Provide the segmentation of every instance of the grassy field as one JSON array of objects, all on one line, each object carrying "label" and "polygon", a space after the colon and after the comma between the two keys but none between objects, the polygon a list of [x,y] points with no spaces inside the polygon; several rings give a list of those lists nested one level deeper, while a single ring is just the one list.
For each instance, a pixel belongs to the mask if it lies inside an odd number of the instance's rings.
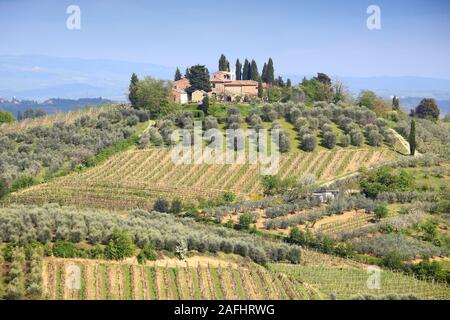
[{"label": "grassy field", "polygon": [[[44,260],[43,275],[43,282],[44,298],[52,300],[205,300],[229,299],[246,300],[257,300],[261,299],[280,300],[301,300],[320,299],[321,295],[313,288],[292,277],[276,272],[272,272],[257,266],[238,268],[231,265],[208,265],[203,264],[178,266],[163,266],[156,264],[143,265],[89,260],[78,260],[48,258]],[[74,276],[70,273],[74,266],[80,271],[80,282],[71,282]]]},{"label": "grassy field", "polygon": [[[159,197],[170,198],[178,197],[187,203],[194,203],[204,199],[220,199],[225,191],[231,191],[243,199],[262,193],[259,165],[244,164],[222,165],[195,164],[189,165],[177,165],[171,159],[171,152],[166,149],[150,149],[148,150],[131,150],[117,154],[98,166],[60,178],[45,184],[41,184],[13,194],[5,201],[9,203],[42,204],[51,202],[78,206],[124,210],[137,208],[151,209],[155,200]],[[319,180],[325,182],[356,171],[362,167],[369,167],[389,157],[391,152],[387,149],[358,149],[356,150],[342,150],[311,153],[297,152],[283,155],[281,159],[278,174],[282,178],[299,176],[305,173],[315,174]]]}]

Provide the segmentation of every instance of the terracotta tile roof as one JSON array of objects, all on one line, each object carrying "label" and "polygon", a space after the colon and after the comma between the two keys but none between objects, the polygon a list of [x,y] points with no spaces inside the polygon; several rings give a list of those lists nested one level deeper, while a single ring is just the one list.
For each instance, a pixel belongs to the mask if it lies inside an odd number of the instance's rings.
[{"label": "terracotta tile roof", "polygon": [[184,78],[173,82],[173,86],[179,89],[183,90],[189,87],[190,85],[190,81],[188,79]]},{"label": "terracotta tile roof", "polygon": [[189,80],[187,78],[183,78],[177,81],[174,81],[174,84],[182,84],[189,83]]},{"label": "terracotta tile roof", "polygon": [[176,89],[172,89],[172,91],[175,95],[175,93],[178,94],[185,94],[187,93],[183,90]]}]

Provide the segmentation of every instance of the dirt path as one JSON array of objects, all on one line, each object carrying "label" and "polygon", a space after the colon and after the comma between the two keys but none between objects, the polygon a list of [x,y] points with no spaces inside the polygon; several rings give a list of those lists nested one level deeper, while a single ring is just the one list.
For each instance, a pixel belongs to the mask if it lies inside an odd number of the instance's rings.
[{"label": "dirt path", "polygon": [[156,122],[154,120],[150,120],[148,121],[148,125],[147,127],[142,133],[140,136],[140,137],[144,134],[149,132],[151,128],[156,126]]},{"label": "dirt path", "polygon": [[[410,145],[408,141],[396,131],[394,129],[390,129],[390,130],[399,141],[405,149],[409,151],[410,149]],[[416,149],[415,157],[420,157],[421,155]]]}]

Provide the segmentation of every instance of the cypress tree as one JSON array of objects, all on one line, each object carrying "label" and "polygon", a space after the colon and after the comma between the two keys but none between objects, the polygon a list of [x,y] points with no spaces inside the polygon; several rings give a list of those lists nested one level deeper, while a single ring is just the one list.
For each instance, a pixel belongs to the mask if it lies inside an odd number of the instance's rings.
[{"label": "cypress tree", "polygon": [[206,117],[207,116],[209,115],[209,99],[208,95],[204,95],[206,96],[204,97],[202,103],[200,107],[200,111],[201,109]]},{"label": "cypress tree", "polygon": [[189,68],[190,67],[186,68],[184,77],[187,78],[189,78]]},{"label": "cypress tree", "polygon": [[287,81],[286,85],[288,88],[292,87],[292,84],[291,79],[288,78]]},{"label": "cypress tree", "polygon": [[392,102],[392,106],[393,110],[399,110],[400,108],[400,103],[398,98],[396,97],[398,96],[394,96]]},{"label": "cypress tree", "polygon": [[237,59],[236,64],[236,80],[242,80],[242,65],[239,60],[240,59]]},{"label": "cypress tree", "polygon": [[248,60],[246,58],[245,60],[243,69],[242,80],[250,80],[249,76],[250,72],[250,65]]},{"label": "cypress tree", "polygon": [[230,64],[229,62],[224,54],[222,54],[219,60],[219,71],[224,71],[229,72],[230,70]]},{"label": "cypress tree", "polygon": [[262,77],[263,82],[266,82],[267,84],[267,63],[264,63],[264,65],[262,71],[261,77]]},{"label": "cypress tree", "polygon": [[129,95],[128,97],[131,104],[133,108],[136,108],[138,104],[137,89],[137,87],[139,80],[136,74],[134,72],[131,77],[129,88]]},{"label": "cypress tree", "polygon": [[181,80],[182,78],[181,72],[180,72],[179,68],[177,68],[175,73],[174,80],[175,81]]},{"label": "cypress tree", "polygon": [[220,71],[224,71],[224,64],[225,56],[222,54],[219,60],[219,64],[218,69]]},{"label": "cypress tree", "polygon": [[416,129],[415,120],[412,120],[411,125],[410,133],[409,138],[410,148],[410,152],[412,156],[415,156],[416,150]]},{"label": "cypress tree", "polygon": [[259,73],[257,65],[255,61],[256,60],[252,60],[251,64],[250,73],[250,79],[256,81],[258,81],[259,77]]},{"label": "cypress tree", "polygon": [[275,79],[274,72],[274,67],[272,58],[269,58],[269,60],[267,66],[267,78],[266,82],[271,85],[273,84]]},{"label": "cypress tree", "polygon": [[263,97],[263,90],[262,77],[258,77],[258,97],[262,99]]}]

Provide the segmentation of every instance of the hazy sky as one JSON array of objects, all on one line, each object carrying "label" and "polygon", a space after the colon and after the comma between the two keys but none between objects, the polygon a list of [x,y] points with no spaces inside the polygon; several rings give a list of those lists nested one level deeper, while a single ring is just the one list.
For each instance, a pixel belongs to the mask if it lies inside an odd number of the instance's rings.
[{"label": "hazy sky", "polygon": [[[271,56],[275,62],[278,74],[312,74],[319,71],[342,76],[417,76],[450,78],[450,0],[341,0],[226,0],[222,1],[212,0],[165,0],[129,1],[109,0],[95,1],[74,0],[68,1],[32,0],[0,0],[0,54],[38,54],[67,57],[113,59],[183,67],[202,62],[215,70],[220,53],[225,53],[233,65],[236,58],[255,58],[260,65]],[[371,3],[381,7],[381,30],[370,31],[366,26],[367,8]],[[66,27],[67,14],[65,9],[72,4],[78,5],[81,10],[81,30],[70,31]]]}]

